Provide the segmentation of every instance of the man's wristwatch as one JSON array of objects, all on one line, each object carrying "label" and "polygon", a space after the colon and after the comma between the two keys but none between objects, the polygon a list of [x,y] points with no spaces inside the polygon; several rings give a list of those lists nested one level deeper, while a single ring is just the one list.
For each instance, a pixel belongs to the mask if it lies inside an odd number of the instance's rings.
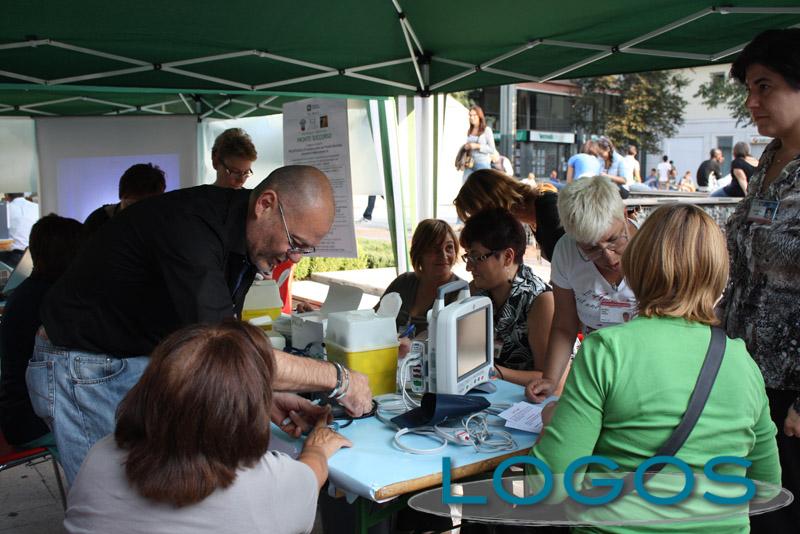
[{"label": "man's wristwatch", "polygon": [[792,407],[797,414],[800,414],[800,396],[798,396],[794,401],[792,405]]}]

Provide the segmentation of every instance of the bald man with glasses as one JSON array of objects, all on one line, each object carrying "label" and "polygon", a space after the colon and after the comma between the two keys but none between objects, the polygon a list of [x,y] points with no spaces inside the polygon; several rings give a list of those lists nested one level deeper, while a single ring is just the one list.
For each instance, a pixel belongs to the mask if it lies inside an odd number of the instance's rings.
[{"label": "bald man with glasses", "polygon": [[[332,187],[325,174],[311,166],[287,166],[276,170],[252,190],[223,188],[207,185],[175,191],[134,204],[105,225],[82,250],[68,272],[51,288],[41,311],[42,324],[27,377],[35,410],[53,429],[67,477],[71,482],[93,443],[114,430],[114,414],[118,403],[136,382],[146,366],[149,355],[161,339],[184,326],[196,323],[213,323],[240,316],[245,297],[257,271],[269,271],[285,260],[297,261],[313,251],[332,226],[335,206]],[[371,395],[366,376],[340,368],[329,363],[297,357],[276,351],[276,391],[329,391],[356,417],[371,409]],[[305,423],[296,413],[313,415],[319,408],[292,394],[278,394],[271,419],[280,424],[295,412],[283,429],[298,435]]]}]

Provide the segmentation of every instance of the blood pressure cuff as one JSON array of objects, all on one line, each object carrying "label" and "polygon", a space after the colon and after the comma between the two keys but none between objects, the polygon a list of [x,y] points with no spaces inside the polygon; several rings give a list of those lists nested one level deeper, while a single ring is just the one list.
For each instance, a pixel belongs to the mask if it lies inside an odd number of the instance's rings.
[{"label": "blood pressure cuff", "polygon": [[444,394],[424,393],[420,406],[390,420],[400,428],[416,428],[422,426],[430,426],[438,424],[446,420],[466,416],[484,410],[490,406],[490,402],[485,397],[477,395],[468,396],[464,395]]}]

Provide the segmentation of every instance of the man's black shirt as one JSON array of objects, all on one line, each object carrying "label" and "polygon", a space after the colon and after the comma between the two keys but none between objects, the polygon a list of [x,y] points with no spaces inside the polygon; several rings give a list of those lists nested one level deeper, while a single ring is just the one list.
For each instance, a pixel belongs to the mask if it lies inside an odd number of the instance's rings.
[{"label": "man's black shirt", "polygon": [[722,177],[719,162],[713,159],[709,159],[702,162],[698,169],[696,177],[698,187],[708,187],[710,174],[713,172],[718,180]]},{"label": "man's black shirt", "polygon": [[250,190],[227,189],[211,186],[201,186],[171,192],[143,200],[122,211],[101,227],[87,243],[69,269],[52,288],[45,299],[41,318],[51,342],[59,346],[122,357],[148,355],[165,336],[184,326],[195,323],[211,323],[240,314],[246,293],[255,276],[255,269],[247,259],[245,228]]}]

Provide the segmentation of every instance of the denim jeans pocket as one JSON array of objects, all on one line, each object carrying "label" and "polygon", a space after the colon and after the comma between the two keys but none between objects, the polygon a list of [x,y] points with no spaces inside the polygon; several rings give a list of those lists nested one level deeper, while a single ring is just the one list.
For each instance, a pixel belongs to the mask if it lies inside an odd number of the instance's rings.
[{"label": "denim jeans pocket", "polygon": [[116,358],[89,356],[78,355],[73,358],[71,364],[71,376],[73,383],[86,385],[97,384],[112,381],[118,376],[124,374],[127,364],[125,358]]},{"label": "denim jeans pocket", "polygon": [[40,361],[30,360],[26,373],[26,381],[32,405],[34,412],[52,428],[52,423],[54,418],[55,392],[54,362],[50,361]]}]

